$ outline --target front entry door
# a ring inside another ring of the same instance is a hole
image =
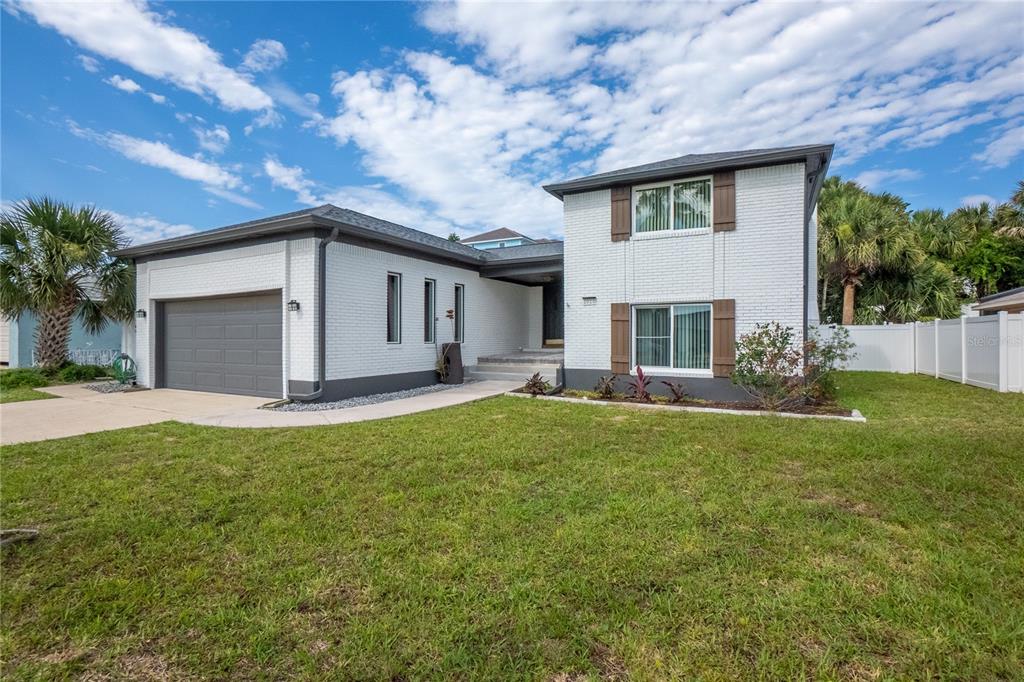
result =
[[[563,327],[564,315],[564,304],[563,281],[560,279],[553,282],[543,284],[543,333],[545,345],[562,346],[564,337]]]

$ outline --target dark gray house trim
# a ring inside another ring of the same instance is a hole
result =
[[[682,384],[689,395],[703,400],[724,401],[746,401],[751,398],[740,388],[731,382],[729,378],[698,377],[659,376],[647,374],[652,380],[649,390],[653,395],[670,396],[670,391],[660,382],[669,381]],[[594,369],[564,368],[563,373],[566,388],[587,391],[593,390],[600,377],[612,375],[611,369]],[[620,375],[617,381],[617,390],[625,392],[630,380],[629,376]]]

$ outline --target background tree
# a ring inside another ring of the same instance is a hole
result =
[[[844,325],[853,324],[855,316],[856,292],[872,274],[881,269],[895,270],[912,268],[924,259],[924,253],[907,224],[904,204],[893,200],[892,195],[874,196],[856,184],[834,177],[826,179],[819,204],[819,268],[825,278],[839,284],[843,291],[841,320]]]
[[[447,236],[448,241],[454,242],[458,242],[462,239],[461,238],[457,233],[451,232],[453,233],[450,233],[448,237]]]
[[[35,341],[35,362],[48,370],[57,367],[66,361],[72,322],[76,316],[88,332],[97,333],[110,321],[129,321],[134,311],[134,269],[129,262],[111,257],[110,252],[127,245],[128,241],[111,215],[88,206],[79,208],[45,198],[20,201],[0,215],[0,312],[7,317],[15,317],[25,312],[32,312],[37,318]]]
[[[898,322],[958,316],[961,304],[980,296],[1024,285],[1024,182],[1020,182],[1009,201],[996,207],[986,203],[957,209],[948,214],[934,208],[910,211],[906,202],[894,194],[872,194],[854,183],[834,177],[825,181],[819,204],[819,276],[820,308],[822,320],[862,323]]]
[[[997,233],[1006,237],[1024,239],[1024,179],[1018,182],[1016,191],[1012,194],[1009,201],[997,207],[994,217],[994,223],[997,229]]]

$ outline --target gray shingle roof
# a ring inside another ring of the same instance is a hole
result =
[[[765,163],[776,163],[791,160],[800,160],[815,154],[825,154],[830,160],[833,148],[830,143],[798,146],[696,154],[691,154],[655,162],[606,172],[545,185],[544,189],[560,199],[567,193],[601,188],[623,183],[662,179],[683,173],[749,166]]]
[[[563,242],[551,240],[543,243],[537,243],[483,250],[489,262],[524,259],[561,257],[563,253]]]
[[[521,238],[530,239],[530,238],[506,227],[502,227],[462,239],[462,243],[470,243],[500,239]]]
[[[315,228],[336,228],[348,235],[401,246],[440,257],[446,257],[460,262],[481,265],[490,261],[524,258],[553,257],[561,254],[561,241],[490,250],[481,250],[418,230],[351,210],[327,204],[316,207],[168,239],[129,247],[116,252],[115,255],[126,257],[141,257],[290,232]]]
[[[475,260],[480,260],[481,250],[428,233],[347,209],[328,204],[313,210],[315,216],[361,228],[373,233],[389,236],[397,240],[428,247]]]

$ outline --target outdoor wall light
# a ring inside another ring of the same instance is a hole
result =
[[[298,301],[292,299],[287,303],[287,307],[289,311],[295,312],[300,310],[300,305]]]
[[[142,319],[146,317],[146,312],[145,310],[140,308],[135,311],[135,317],[139,319]]]

